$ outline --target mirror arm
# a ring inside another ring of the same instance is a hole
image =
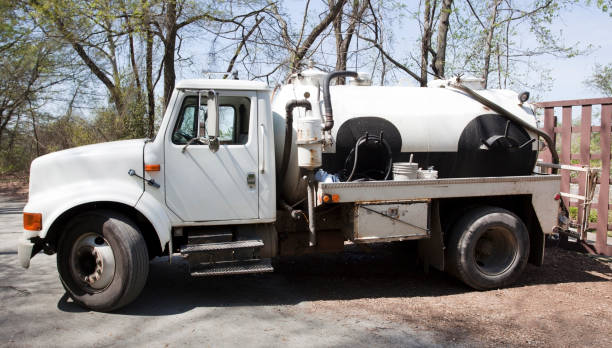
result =
[[[209,143],[208,139],[207,138],[199,137],[194,137],[187,142],[182,149],[181,152],[184,153],[188,147],[189,146],[195,142],[198,142],[203,145],[208,145]]]

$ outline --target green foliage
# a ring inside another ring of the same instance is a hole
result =
[[[597,210],[593,209],[590,209],[589,214],[588,221],[589,223],[593,223],[597,222],[597,219],[598,215]],[[578,216],[578,208],[576,207],[569,207],[568,212],[569,210],[569,216],[571,220],[577,220]]]
[[[533,56],[549,55],[568,58],[585,52],[587,48],[579,49],[580,43],[563,44],[562,33],[551,30],[551,25],[563,9],[574,4],[574,0],[541,0],[525,2],[498,1],[494,0],[480,1],[471,0],[470,2],[455,2],[447,53],[447,77],[461,74],[487,78],[489,88],[509,88],[519,90],[545,91],[551,89],[552,81],[549,68],[534,63]],[[536,45],[527,46],[520,36],[527,28]],[[483,70],[488,46],[491,51],[490,65],[488,74]],[[492,31],[490,47],[487,42],[487,35]],[[496,2],[498,11],[493,11]],[[537,79],[532,76],[539,73]],[[536,94],[531,98],[538,98]]]
[[[587,4],[595,4],[598,8],[602,10],[602,12],[609,13],[610,16],[612,16],[612,1],[610,0],[587,0]]]
[[[585,81],[585,84],[589,86],[594,90],[603,94],[606,96],[612,96],[612,63],[608,63],[610,64],[604,65],[596,64],[594,68],[593,73],[591,77]]]

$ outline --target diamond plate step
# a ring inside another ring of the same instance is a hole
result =
[[[188,236],[188,243],[191,244],[217,243],[224,242],[228,242],[232,241],[233,235],[231,232],[217,232],[219,233],[197,234]]]
[[[217,243],[193,244],[189,244],[181,246],[181,254],[202,253],[209,252],[213,252],[225,250],[233,250],[242,249],[263,247],[264,243],[260,240],[242,240],[238,241]]]
[[[270,259],[263,259],[259,260],[235,261],[214,263],[208,264],[201,264],[190,268],[190,272],[192,276],[211,276],[218,275],[241,274],[258,273],[273,272],[274,268],[272,267]]]

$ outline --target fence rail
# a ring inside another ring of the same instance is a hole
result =
[[[574,161],[573,165],[591,166],[591,160],[601,160],[601,173],[598,184],[599,189],[597,202],[594,206],[597,212],[597,222],[588,224],[589,228],[596,228],[596,238],[594,246],[586,244],[586,233],[579,231],[584,238],[580,242],[596,253],[612,256],[612,246],[607,243],[607,233],[612,230],[612,224],[608,224],[608,219],[612,206],[609,202],[610,196],[610,172],[612,121],[612,98],[595,98],[591,99],[585,99],[553,101],[539,103],[535,105],[544,109],[544,120],[542,129],[554,140],[556,148],[560,150],[560,163],[570,165]],[[572,177],[568,171],[562,171],[561,191],[570,193],[570,184],[578,184],[578,195],[585,195],[585,173],[581,173],[576,177]],[[594,133],[599,133],[600,139],[600,153],[591,153],[591,138]],[[592,126],[593,114],[593,106],[601,106],[601,126]],[[572,153],[573,134],[580,134],[579,153]],[[573,124],[573,107],[580,107],[579,124]],[[551,162],[551,154],[546,150],[539,155],[544,162]],[[564,197],[563,201],[567,208],[580,204]],[[561,108],[561,125],[558,127],[558,120],[555,114],[555,108]],[[583,217],[583,209],[578,209],[578,222],[587,217]],[[567,237],[562,241],[567,243]]]

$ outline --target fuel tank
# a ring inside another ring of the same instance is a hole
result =
[[[338,176],[345,181],[355,162],[355,145],[358,139],[366,135],[382,138],[388,146],[377,146],[375,141],[371,146],[360,149],[358,162],[362,180],[381,180],[390,154],[393,162],[408,162],[411,155],[421,168],[433,167],[438,173],[438,178],[471,177],[492,177],[531,174],[536,163],[539,145],[536,136],[515,123],[509,121],[458,90],[436,82],[436,87],[366,86],[361,83],[330,87],[330,97],[333,110],[334,123],[328,145],[323,148],[321,169]],[[285,106],[290,99],[307,99],[312,103],[312,113],[299,108],[295,108],[293,127],[296,133],[300,118],[322,117],[324,108],[322,86],[326,73],[315,69],[310,69],[294,76],[274,94],[272,104],[274,123],[277,169],[283,152],[286,123]],[[507,90],[478,90],[477,93],[499,105],[530,124],[537,125],[533,111],[529,104],[519,102],[517,93]],[[298,166],[297,150],[294,133],[288,167],[285,175],[281,180],[281,194],[289,203],[303,198],[304,183],[300,181],[305,171]]]

